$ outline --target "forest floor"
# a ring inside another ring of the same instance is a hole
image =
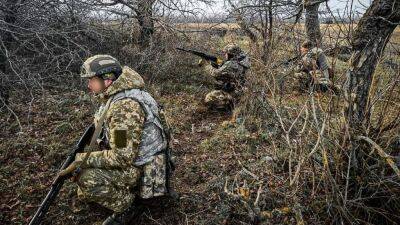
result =
[[[173,187],[179,194],[179,199],[166,205],[161,204],[146,208],[131,224],[249,224],[245,215],[236,212],[224,199],[224,185],[227,180],[238,185],[250,185],[249,194],[243,194],[250,200],[255,200],[258,188],[260,181],[268,191],[260,202],[261,208],[272,220],[265,221],[265,224],[296,224],[296,213],[291,208],[293,196],[288,195],[288,153],[283,151],[276,151],[284,137],[279,129],[270,131],[278,138],[275,140],[269,139],[269,133],[260,132],[232,121],[229,113],[207,111],[202,102],[206,93],[212,89],[211,80],[196,71],[186,70],[187,74],[175,79],[168,78],[157,80],[151,84],[147,88],[164,107],[173,130],[173,138],[172,143],[176,166],[172,181]],[[71,85],[67,87],[60,87],[47,88],[39,93],[31,94],[35,98],[25,99],[26,92],[12,93],[10,100],[13,112],[3,107],[0,112],[0,224],[27,224],[45,196],[49,189],[58,169],[85,129],[92,121],[96,107],[84,88]],[[83,225],[100,224],[111,213],[95,205],[83,203],[76,199],[76,184],[68,180],[42,223],[60,225],[79,224]],[[311,206],[303,210],[304,220],[316,216],[313,212],[327,213],[307,190],[302,190],[305,196],[298,196],[295,202]],[[283,108],[297,113],[309,96],[290,91],[283,98]],[[338,62],[336,66],[341,80],[343,80],[346,63]],[[376,71],[385,75],[387,66],[384,62]],[[273,123],[266,116],[259,124]],[[394,53],[398,47],[388,46]],[[398,40],[400,32],[395,32],[396,40]],[[338,106],[334,114],[341,113]],[[323,197],[324,193],[311,193]],[[239,190],[231,185],[230,190]],[[316,95],[317,100],[324,97]],[[311,173],[315,171],[305,171]]]
[[[87,125],[91,122],[95,107],[88,94],[83,91],[73,90],[65,88],[64,90],[51,90],[43,92],[30,103],[17,103],[18,94],[14,94],[11,99],[15,113],[21,115],[18,122],[11,113],[2,113],[1,117],[0,156],[0,177],[1,181],[0,190],[1,195],[0,204],[0,224],[27,224],[49,189],[59,167],[82,133]],[[158,100],[163,104],[174,131],[172,143],[176,166],[172,181],[174,189],[179,193],[179,200],[173,203],[172,207],[159,206],[146,209],[134,224],[211,224],[219,223],[215,217],[216,207],[225,177],[222,175],[233,171],[237,162],[237,153],[233,152],[233,148],[221,148],[218,144],[220,138],[216,130],[224,130],[227,125],[222,125],[225,121],[229,121],[231,117],[230,113],[222,112],[209,112],[202,104],[203,97],[211,87],[206,77],[193,80],[173,81],[165,83],[161,87],[156,84],[152,85],[150,89],[158,95]],[[98,224],[111,212],[92,205],[81,202],[76,199],[76,186],[73,182],[67,181],[57,199],[50,209],[44,220],[43,224]],[[24,129],[19,131],[18,123],[23,124]]]

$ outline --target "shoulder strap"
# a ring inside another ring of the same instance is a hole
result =
[[[115,95],[112,101],[112,103],[120,100],[128,98],[132,99],[140,104],[143,110],[146,115],[146,118],[149,114],[149,113],[155,117],[160,121],[161,121],[160,116],[159,118],[160,109],[159,105],[157,103],[151,96],[148,92],[138,89],[130,89],[132,90],[127,90],[119,93]],[[152,106],[154,106],[158,109],[153,109],[155,108]]]
[[[111,103],[113,98],[110,98],[107,102],[101,114],[97,123],[96,125],[95,123],[95,129],[94,133],[90,142],[89,148],[92,149],[94,149],[95,148],[97,139],[102,129],[105,119],[106,115]]]
[[[99,119],[95,125],[95,130],[91,139],[87,153],[83,159],[81,164],[85,164],[90,154],[90,152],[94,151],[96,149],[97,139],[102,129],[106,115],[111,103],[113,98],[110,98],[107,102],[99,118]]]

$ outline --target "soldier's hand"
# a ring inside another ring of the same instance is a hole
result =
[[[217,63],[213,62],[211,62],[212,67],[218,69],[219,67],[219,65]]]
[[[206,60],[202,59],[201,58],[198,62],[198,66],[200,67],[204,66],[207,62]]]
[[[59,172],[58,176],[62,177],[73,173],[79,168],[82,162],[83,161],[73,161],[68,167],[64,169]]]

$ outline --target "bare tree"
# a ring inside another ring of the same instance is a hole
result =
[[[230,16],[232,16],[257,50],[261,49],[260,54],[262,60],[266,62],[270,53],[271,47],[273,43],[273,33],[275,20],[278,16],[278,11],[286,16],[293,14],[293,11],[298,8],[298,3],[290,0],[288,1],[264,0],[255,0],[241,1],[227,0],[227,2],[230,7]],[[259,42],[261,42],[261,46],[260,48]]]
[[[320,23],[318,13],[318,11],[320,3],[327,1],[325,0],[304,0],[305,18],[305,25],[307,37],[310,42],[314,45],[312,46],[319,46],[321,45],[322,37],[320,27]]]
[[[350,67],[346,73],[345,95],[346,101],[345,114],[346,120],[346,128],[345,143],[349,143],[348,179],[349,195],[355,199],[370,195],[377,192],[396,192],[396,184],[392,187],[389,182],[397,183],[390,180],[386,181],[375,171],[374,167],[378,166],[379,170],[385,169],[381,163],[382,161],[388,164],[398,177],[400,174],[398,168],[393,161],[391,154],[393,152],[386,153],[380,145],[390,146],[390,142],[398,135],[398,130],[400,123],[399,114],[393,118],[388,111],[384,113],[375,127],[371,124],[372,112],[377,103],[370,100],[374,98],[373,82],[375,70],[389,40],[394,30],[400,21],[400,2],[397,0],[374,0],[371,5],[358,23],[358,25],[353,34],[352,41],[352,55],[350,59]],[[388,184],[388,189],[380,187],[376,189],[372,188],[367,188],[370,184],[360,183],[357,177],[362,177],[370,183],[379,182]],[[387,208],[389,213],[392,207],[386,207],[387,199],[383,196],[374,203],[364,201],[363,203],[367,205],[375,204],[374,207],[381,208]],[[388,89],[398,91],[398,77],[394,82],[390,84]],[[371,157],[371,148],[375,151],[378,157]],[[394,129],[394,134],[387,132]],[[387,121],[384,126],[381,121]],[[390,147],[385,149],[392,151]],[[388,212],[383,211],[382,215]],[[382,96],[377,98],[382,100]],[[392,179],[396,179],[394,174]],[[389,99],[393,97],[388,96]]]
[[[136,19],[139,25],[139,33],[140,31],[139,39],[134,41],[143,47],[147,47],[151,41],[152,36],[154,32],[154,19],[153,10],[156,0],[127,1],[125,0],[114,0],[110,1],[106,0],[90,0],[88,1],[81,1],[94,9],[98,8],[107,12],[110,13],[127,18],[132,18]]]
[[[154,0],[143,0],[138,2],[137,11],[137,17],[139,24],[140,28],[140,33],[139,44],[142,46],[148,46],[154,32],[153,10],[153,6],[156,1]]]
[[[400,2],[396,0],[374,0],[372,4],[359,22],[353,36],[352,45],[353,52],[350,61],[350,67],[347,73],[347,80],[346,93],[348,104],[346,111],[346,116],[351,127],[357,134],[363,134],[369,130],[371,113],[370,96],[370,91],[374,73],[378,61],[381,56],[390,37],[396,27],[400,21]]]
[[[123,18],[134,19],[139,26],[139,32],[138,39],[132,41],[144,48],[148,47],[151,42],[153,35],[155,32],[155,22],[161,21],[162,17],[166,16],[167,12],[176,12],[184,14],[193,14],[196,4],[200,2],[208,3],[212,3],[212,1],[208,0],[185,1],[181,0],[136,0],[132,1],[126,0],[80,0],[81,2],[86,4],[94,10],[100,10]]]

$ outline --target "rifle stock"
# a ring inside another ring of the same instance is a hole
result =
[[[50,190],[29,223],[29,225],[39,225],[42,221],[50,206],[57,196],[63,185],[65,180],[70,178],[66,176],[62,177],[57,176],[53,182],[51,186]],[[69,154],[67,158],[64,162],[60,169],[62,170],[68,167],[74,160],[77,153],[83,152],[85,147],[90,141],[95,129],[94,124],[91,124],[85,131],[83,135],[82,135],[73,151]]]

